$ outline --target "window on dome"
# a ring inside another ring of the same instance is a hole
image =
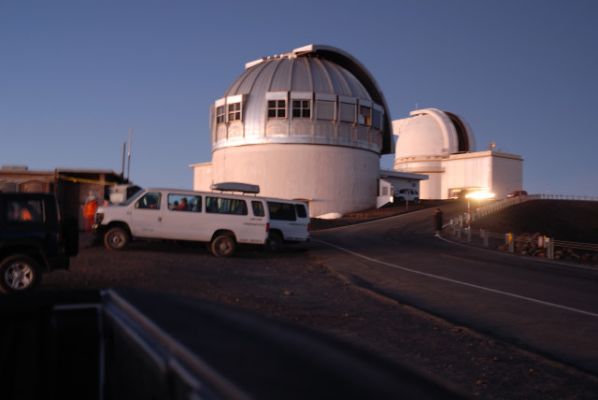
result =
[[[216,121],[217,123],[221,123],[225,122],[225,116],[226,118],[225,111],[225,107],[224,105],[222,106],[218,106],[216,109]]]
[[[332,101],[324,100],[316,100],[316,118],[319,120],[335,120],[335,110],[336,102]]]
[[[354,104],[342,102],[340,104],[340,120],[344,122],[349,122],[354,123],[355,121],[355,104]]]
[[[372,126],[376,129],[381,130],[382,124],[382,112],[374,108],[373,111],[373,117]]]
[[[366,126],[371,126],[372,119],[371,114],[371,108],[366,106],[359,106],[358,124]]]
[[[228,104],[228,122],[232,121],[241,120],[241,102],[237,103]]]
[[[311,100],[292,100],[292,114],[293,118],[311,118]]]
[[[286,110],[287,106],[286,104],[286,100],[268,100],[268,118],[286,118]]]

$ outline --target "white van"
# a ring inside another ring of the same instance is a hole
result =
[[[165,239],[207,242],[212,253],[216,256],[231,256],[235,251],[238,243],[265,245],[268,235],[269,221],[266,211],[266,202],[260,198],[245,196],[172,189],[147,189],[141,191],[121,204],[98,208],[94,227],[94,231],[103,238],[104,246],[110,250],[122,250],[132,239]]]
[[[405,188],[406,189],[401,189],[397,191],[395,191],[394,198],[396,202],[400,204],[406,202],[412,202],[416,204],[420,203],[419,202],[419,193],[417,190],[413,189]]]
[[[270,223],[270,227],[268,239],[268,244],[271,249],[276,250],[285,242],[305,242],[309,240],[309,222],[310,222],[308,205],[304,202],[270,198],[265,198],[267,204]]]

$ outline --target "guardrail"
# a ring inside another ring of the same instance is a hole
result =
[[[540,233],[515,235],[511,232],[503,233],[497,233],[482,229],[472,229],[466,222],[466,218],[459,218],[451,219],[447,227],[454,239],[483,247],[507,252],[520,255],[540,257],[555,260],[569,261],[598,266],[598,244],[556,240]]]
[[[545,257],[549,259],[562,260],[562,259],[598,265],[598,244],[564,241],[539,234],[523,234],[515,237],[512,233],[501,233],[491,232],[483,229],[473,230],[470,225],[480,218],[493,214],[511,206],[533,200],[560,200],[583,201],[598,201],[598,197],[592,196],[578,196],[543,194],[533,194],[500,200],[477,207],[472,213],[465,212],[451,219],[448,225],[449,230],[455,239],[487,247],[519,254]]]
[[[586,201],[598,201],[598,196],[576,195],[569,195],[549,194],[536,194],[527,197],[533,197],[541,199],[560,200]]]

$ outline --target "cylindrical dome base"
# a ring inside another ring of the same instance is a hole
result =
[[[343,213],[375,207],[378,173],[379,175],[379,155],[371,151],[337,146],[290,144],[264,144],[260,145],[231,147],[213,151],[211,182],[201,182],[199,189],[207,189],[213,183],[233,181],[260,185],[260,196],[290,199],[303,199],[309,202],[311,217],[329,213]]]

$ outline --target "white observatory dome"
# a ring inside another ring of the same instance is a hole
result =
[[[361,148],[385,154],[391,152],[391,133],[389,113],[383,96],[372,77],[355,59],[340,50],[325,46],[309,45],[284,54],[266,57],[246,64],[245,70],[233,83],[226,92],[224,97],[215,102],[213,116],[213,150],[225,147],[263,143],[303,143],[341,145]]]
[[[398,137],[396,144],[395,158],[397,162],[412,159],[446,157],[451,154],[474,151],[475,145],[471,130],[464,120],[452,113],[433,108],[417,110],[410,112],[411,117],[393,121],[393,131]]]
[[[389,112],[383,95],[370,73],[354,58],[341,50],[329,46],[309,45],[283,54],[263,58],[246,64],[245,69],[220,99],[213,104],[211,123],[213,154],[211,173],[212,183],[231,181],[259,184],[262,195],[292,199],[303,199],[309,201],[311,215],[318,215],[333,212],[342,213],[375,206],[380,154],[389,154],[392,150],[392,133]]]

